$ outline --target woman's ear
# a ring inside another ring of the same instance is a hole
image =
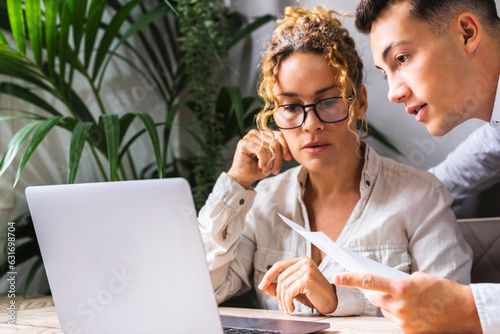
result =
[[[474,53],[480,43],[482,36],[482,30],[481,24],[476,16],[470,13],[463,13],[459,15],[456,21],[459,31],[463,39],[463,45],[466,51],[470,53]]]
[[[367,111],[367,105],[368,107],[367,98],[367,91],[366,87],[363,85],[358,88],[357,95],[357,103],[356,118],[358,119],[362,119],[365,115]]]

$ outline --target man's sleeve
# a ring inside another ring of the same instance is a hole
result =
[[[474,132],[452,152],[451,152],[443,162],[429,170],[432,173],[441,181],[452,195],[457,202],[471,196],[476,195],[500,181],[500,129],[495,129],[486,124]]]
[[[484,334],[491,334],[498,333],[500,326],[500,302],[499,298],[500,294],[500,284],[472,284],[471,287],[478,312],[482,329]]]

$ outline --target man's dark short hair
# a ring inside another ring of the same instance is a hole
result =
[[[448,19],[461,12],[470,12],[478,17],[487,32],[494,34],[498,33],[500,22],[497,12],[495,0],[361,0],[356,9],[355,20],[356,28],[363,33],[368,34],[370,33],[372,25],[382,13],[393,5],[400,2],[407,2],[411,7],[410,14],[415,19],[429,23],[433,31],[437,34],[441,32],[445,24],[449,23]]]

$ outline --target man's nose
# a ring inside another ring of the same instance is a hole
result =
[[[400,80],[394,80],[394,79],[389,82],[389,89],[388,98],[391,102],[396,103],[403,103],[409,97],[411,92],[408,86],[404,81]]]

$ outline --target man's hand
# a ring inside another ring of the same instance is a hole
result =
[[[309,307],[314,307],[319,313],[328,314],[334,312],[337,306],[337,298],[334,286],[328,281],[310,258],[306,257],[301,257],[275,263],[268,271],[263,278],[258,288],[264,290],[268,295],[277,297],[281,309],[288,313],[292,313],[295,309],[293,302],[294,299]],[[273,283],[274,279],[278,282]]]
[[[363,274],[345,273],[334,276],[333,281],[334,285],[356,287],[365,289],[364,293],[371,303],[380,307],[385,317],[399,325],[405,333],[482,333],[478,314],[470,287],[445,279],[435,277],[421,272],[417,272],[405,279],[391,279],[369,274]]]

